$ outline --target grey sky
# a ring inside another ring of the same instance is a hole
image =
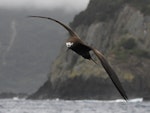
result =
[[[79,11],[85,9],[89,1],[90,0],[0,0],[0,8],[23,8],[21,7],[26,8],[35,8],[50,9],[63,8],[64,10],[71,11]]]

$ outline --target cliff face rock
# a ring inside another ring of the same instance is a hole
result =
[[[115,13],[112,18],[107,19],[107,21],[93,21],[93,23],[87,24],[82,24],[75,26],[76,20],[71,24],[75,30],[79,35],[85,42],[101,51],[106,57],[118,75],[126,91],[129,98],[136,97],[145,97],[150,94],[150,85],[149,81],[150,79],[149,75],[150,59],[150,16],[146,15],[140,10],[129,4],[123,4]],[[61,51],[59,55],[53,63],[53,66],[49,75],[49,80],[34,94],[28,98],[41,98],[39,99],[48,98],[52,98],[75,99],[108,99],[121,98],[117,91],[113,85],[107,74],[100,64],[98,66],[91,62],[82,58],[82,57],[71,51],[66,52],[67,48],[63,45]],[[94,0],[91,1],[87,9],[87,11],[89,7],[93,2]],[[79,21],[84,23],[85,19]]]

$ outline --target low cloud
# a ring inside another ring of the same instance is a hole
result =
[[[31,8],[40,9],[38,8],[43,9],[52,9],[50,10],[54,9],[63,8],[64,10],[71,11],[75,10],[76,11],[84,10],[86,8],[89,1],[90,0],[0,0],[0,8]]]

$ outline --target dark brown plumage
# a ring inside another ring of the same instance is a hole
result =
[[[30,16],[28,17],[42,18],[51,20],[61,25],[62,26],[69,32],[70,36],[66,42],[66,45],[67,47],[75,52],[80,55],[84,58],[90,60],[91,60],[95,63],[96,63],[92,58],[90,54],[90,51],[93,51],[96,56],[97,56],[101,63],[104,68],[108,74],[115,86],[121,95],[126,101],[128,98],[118,78],[116,74],[107,61],[101,52],[96,49],[89,46],[84,43],[83,42],[79,37],[70,27],[55,19],[49,17],[35,16]]]

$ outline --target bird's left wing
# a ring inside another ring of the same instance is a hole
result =
[[[128,98],[125,91],[124,90],[119,80],[119,79],[116,74],[107,61],[101,52],[100,52],[96,49],[92,49],[95,54],[101,62],[102,65],[108,74],[112,81],[115,86],[121,95],[126,101]]]
[[[74,37],[79,38],[79,37],[70,27],[59,21],[55,19],[49,17],[37,16],[27,16],[29,17],[38,18],[42,18],[46,19],[51,20],[59,24],[65,28],[69,33],[72,37]]]

